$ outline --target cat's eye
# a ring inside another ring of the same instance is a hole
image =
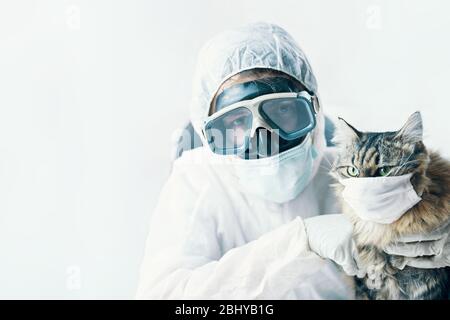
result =
[[[391,169],[391,167],[382,167],[377,171],[379,171],[379,175],[382,176],[386,176],[390,173]]]
[[[356,167],[350,166],[348,166],[347,169],[347,174],[351,177],[355,177],[359,176],[359,171]]]

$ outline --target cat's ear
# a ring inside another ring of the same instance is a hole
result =
[[[362,132],[361,132],[348,123],[342,118],[338,117],[337,130],[335,137],[333,138],[333,142],[336,144],[344,144],[342,143],[358,140],[361,138],[362,134]]]
[[[395,137],[403,140],[410,143],[416,143],[422,141],[423,137],[423,128],[422,119],[421,115],[419,111],[417,111],[410,116],[404,125],[397,133]]]

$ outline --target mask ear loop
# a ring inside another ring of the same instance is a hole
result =
[[[311,96],[311,101],[317,122],[322,121],[320,120],[323,118],[319,117],[320,107],[320,102],[318,96],[315,94]],[[314,146],[316,135],[314,134],[312,134],[312,142]],[[316,128],[313,129],[314,132],[316,130],[318,126],[316,124]],[[322,125],[321,123],[320,125]]]
[[[316,114],[318,114],[320,110],[320,104],[318,96],[314,95],[312,97],[311,95],[312,105],[313,103],[313,108]]]
[[[321,165],[321,159],[324,155],[324,151],[326,147],[325,126],[325,117],[322,111],[319,94],[311,92],[311,102],[313,105],[313,109],[315,113],[316,121],[316,125],[314,129],[310,132],[311,136],[311,140],[312,142],[311,147],[315,149],[316,157],[315,161],[318,162],[314,166],[314,176]],[[329,163],[330,169],[333,167],[331,163]]]

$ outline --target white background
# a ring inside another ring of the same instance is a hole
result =
[[[149,219],[160,189],[170,170],[170,139],[173,131],[187,120],[191,81],[197,53],[203,42],[222,29],[262,20],[281,24],[296,38],[309,57],[317,77],[324,106],[329,114],[343,116],[361,130],[393,130],[399,128],[411,112],[422,110],[428,144],[450,156],[448,142],[450,106],[449,87],[450,66],[449,20],[450,2],[417,0],[277,1],[260,0],[244,1],[138,1],[58,0],[48,1],[0,0],[0,298],[132,298],[135,290]]]

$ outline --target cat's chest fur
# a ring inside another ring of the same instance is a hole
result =
[[[394,241],[397,235],[395,231],[391,225],[387,224],[382,224],[370,221],[363,220],[350,208],[346,202],[341,199],[341,204],[343,209],[343,213],[349,218],[352,223],[354,227],[353,232],[356,243],[360,246],[367,245],[375,247],[381,250],[390,243]]]

